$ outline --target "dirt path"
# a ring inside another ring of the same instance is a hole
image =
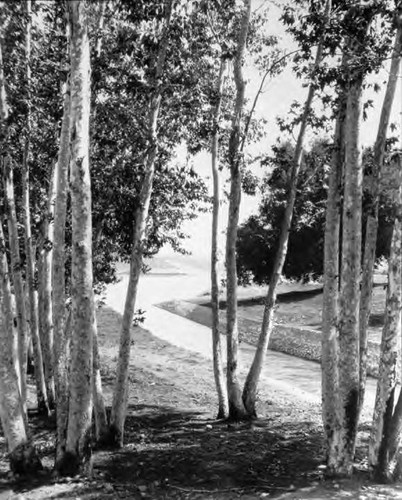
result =
[[[162,269],[156,266],[151,273],[141,278],[138,300],[138,307],[146,311],[146,319],[144,325],[152,334],[170,344],[211,359],[211,333],[209,328],[156,307],[158,303],[169,300],[189,298],[207,292],[209,285],[209,277],[206,271],[191,266],[191,260],[180,268],[169,267],[169,263],[165,263]],[[269,351],[266,363],[262,373],[260,389],[260,399],[267,402],[272,394],[281,394],[285,397],[294,398],[315,405],[321,404],[321,374],[319,364],[277,352]],[[106,300],[106,305],[122,315],[124,306],[124,301],[128,279],[128,266],[121,266],[119,273],[121,280],[118,284],[109,287]],[[367,387],[367,393],[362,421],[370,421],[374,404],[376,380],[368,378]],[[242,369],[240,375],[245,377],[254,355],[254,347],[243,342],[240,346],[240,365]]]

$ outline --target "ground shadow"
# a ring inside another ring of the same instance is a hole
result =
[[[133,482],[155,490],[151,496],[159,498],[157,491],[165,491],[167,498],[180,498],[180,492],[205,490],[205,493],[225,489],[240,489],[244,491],[267,491],[270,495],[288,490],[290,486],[301,487],[311,482],[313,476],[318,474],[317,467],[322,460],[322,435],[313,424],[310,432],[306,433],[306,422],[284,427],[266,418],[243,424],[230,424],[226,422],[207,420],[203,414],[158,407],[135,408],[135,414],[129,417],[126,424],[127,447],[96,466],[112,483],[129,484]]]

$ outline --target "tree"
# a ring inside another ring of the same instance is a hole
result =
[[[22,167],[22,189],[23,193],[22,197],[24,232],[24,237],[25,255],[27,266],[26,272],[27,276],[26,282],[28,295],[29,313],[29,326],[34,354],[34,371],[37,388],[38,408],[39,412],[43,412],[48,413],[49,411],[43,363],[41,344],[39,336],[37,295],[35,289],[35,259],[33,251],[30,206],[30,191],[29,166],[31,154],[31,116],[32,112],[31,93],[31,39],[32,17],[31,0],[25,0],[27,18],[25,39],[26,67],[27,105],[25,139]]]
[[[399,480],[402,474],[399,442],[402,428],[402,398],[396,399],[396,393],[400,370],[399,366],[401,347],[400,331],[401,327],[402,293],[401,275],[402,271],[401,259],[402,255],[402,193],[401,158],[400,153],[396,153],[388,160],[391,164],[387,168],[386,176],[384,181],[387,185],[387,190],[394,203],[394,229],[392,237],[391,250],[388,262],[388,284],[386,298],[386,307],[385,322],[382,333],[380,366],[373,420],[369,446],[369,462],[374,471],[375,479],[384,480]]]
[[[11,292],[7,259],[5,249],[5,242],[2,227],[0,223],[0,301],[1,305],[0,326],[0,339],[2,347],[0,351],[0,420],[7,444],[11,470],[17,474],[31,473],[40,470],[42,466],[32,442],[28,439],[27,420],[20,390],[20,384],[15,362],[15,340],[13,330],[13,321],[11,301]]]
[[[129,281],[122,323],[116,380],[113,397],[110,426],[110,440],[116,446],[121,446],[123,442],[123,436],[128,394],[128,377],[131,341],[131,330],[139,278],[142,266],[143,246],[145,232],[153,186],[153,181],[155,170],[155,163],[158,150],[157,126],[162,96],[162,80],[165,68],[170,23],[172,14],[173,2],[169,1],[165,8],[165,15],[156,63],[153,85],[154,89],[150,97],[147,129],[148,135],[148,143],[147,150],[144,160],[144,175],[140,195],[139,205],[135,214],[134,223],[134,231],[131,256]]]
[[[242,152],[240,148],[241,140],[241,129],[246,85],[242,69],[251,13],[251,0],[244,0],[244,8],[239,27],[236,52],[233,64],[233,71],[236,88],[236,95],[228,151],[228,159],[230,170],[230,186],[228,219],[226,239],[227,321],[227,383],[229,410],[229,418],[233,420],[241,420],[247,416],[241,396],[241,390],[238,379],[238,347],[237,298],[236,244],[242,183],[241,171],[242,163]]]
[[[320,279],[324,274],[324,241],[326,210],[330,193],[331,159],[335,145],[329,140],[316,138],[309,149],[305,148],[297,185],[297,193],[290,230],[288,248],[282,274],[285,278],[304,281]],[[273,263],[278,247],[280,224],[285,210],[288,184],[294,147],[289,141],[272,146],[273,154],[261,159],[261,166],[268,170],[259,187],[262,198],[257,212],[240,225],[237,244],[237,263],[239,282],[247,285],[254,282],[260,285],[269,283],[272,275]],[[391,207],[384,191],[381,189],[378,212],[379,222],[375,258],[388,257],[389,253],[391,224],[390,219]],[[373,147],[363,149],[363,233],[370,213],[373,157]],[[392,149],[393,139],[387,140],[386,151]]]
[[[54,366],[56,397],[57,435],[56,456],[56,470],[64,459],[66,448],[67,425],[68,419],[68,356],[67,347],[68,341],[66,329],[66,288],[65,269],[66,253],[65,249],[66,241],[66,222],[67,210],[68,176],[70,160],[71,95],[70,76],[69,74],[63,86],[63,112],[56,169],[54,221],[53,255],[52,262],[52,283],[53,299],[52,304],[54,336]],[[67,25],[67,38],[70,42],[69,23]]]
[[[313,81],[310,85],[301,120],[297,143],[295,148],[287,194],[286,206],[280,232],[278,247],[273,266],[273,270],[266,298],[260,335],[255,355],[246,380],[242,396],[244,404],[249,414],[256,415],[256,399],[259,380],[266,353],[271,332],[273,327],[274,309],[276,301],[277,286],[281,276],[286,256],[290,230],[297,189],[297,180],[302,161],[303,149],[304,140],[310,112],[315,90],[315,84]],[[318,69],[322,61],[323,55],[323,39],[321,39],[318,46],[313,71]],[[325,3],[324,15],[324,19],[329,19],[331,8],[331,1],[329,0]],[[325,32],[325,23],[323,27]]]
[[[91,192],[89,164],[90,75],[90,55],[86,8],[85,3],[80,0],[75,0],[67,4],[70,29],[71,93],[70,123],[71,135],[71,189],[72,225],[72,337],[69,385],[69,408],[66,446],[64,456],[58,464],[59,473],[72,475],[86,467],[90,457],[91,441],[92,406],[93,340],[95,324],[95,311],[92,269],[92,232],[91,209]]]
[[[369,203],[364,206],[368,213],[365,228],[365,238],[363,260],[363,276],[361,288],[361,297],[359,322],[360,336],[360,386],[359,403],[361,408],[363,404],[367,369],[367,333],[373,282],[373,273],[376,253],[375,251],[379,226],[379,215],[380,181],[386,148],[386,141],[393,101],[397,84],[402,46],[402,29],[399,10],[396,14],[398,27],[393,48],[390,71],[379,124],[373,155],[373,165]]]
[[[211,262],[211,299],[213,323],[212,328],[213,358],[214,374],[218,397],[218,418],[225,418],[228,414],[228,405],[223,366],[222,354],[221,337],[219,329],[219,292],[218,259],[218,231],[220,204],[220,188],[219,159],[219,124],[222,101],[222,97],[225,81],[225,73],[227,66],[226,54],[222,54],[220,67],[217,84],[217,100],[214,111],[214,128],[211,145],[211,162],[213,178],[213,202],[212,225]]]
[[[338,88],[339,103],[335,145],[331,177],[331,192],[329,196],[329,210],[327,214],[324,293],[323,328],[323,360],[322,371],[323,393],[323,414],[327,445],[327,474],[346,476],[351,474],[354,454],[359,413],[359,384],[360,378],[359,341],[359,315],[362,235],[362,193],[363,168],[360,147],[360,124],[362,109],[362,92],[364,79],[372,64],[362,64],[367,44],[371,41],[369,29],[376,10],[372,5],[364,6],[359,5],[350,7],[345,16],[344,23],[346,36],[341,67],[344,75]],[[341,174],[340,163],[344,154],[344,164],[343,207],[338,206],[340,198],[337,191]],[[341,261],[338,269],[338,251],[341,251]],[[340,232],[331,235],[330,230]],[[339,295],[337,291],[339,272]],[[339,296],[339,306],[336,301]]]

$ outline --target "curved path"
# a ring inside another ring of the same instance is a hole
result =
[[[140,282],[136,309],[142,309],[146,311],[144,327],[163,340],[192,352],[198,353],[212,360],[211,332],[209,328],[157,307],[156,304],[169,300],[191,298],[206,292],[209,288],[209,271],[192,266],[191,259],[183,258],[179,269],[164,260],[162,266],[158,268],[158,260],[152,272],[140,278]],[[269,350],[262,374],[260,385],[260,397],[267,397],[272,389],[281,394],[315,404],[319,404],[321,399],[321,368],[317,363]],[[107,291],[106,304],[119,313],[123,313],[129,270],[127,264],[119,267],[120,282],[109,287]],[[255,347],[245,343],[240,343],[240,365],[243,369],[241,375],[245,377],[254,355]],[[369,378],[367,382],[367,391],[363,419],[371,419],[375,396],[376,380]],[[223,338],[223,346],[227,342]]]

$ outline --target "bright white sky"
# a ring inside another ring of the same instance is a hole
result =
[[[280,134],[276,121],[276,116],[285,116],[289,109],[292,102],[296,100],[303,103],[308,90],[302,86],[302,82],[295,77],[289,65],[281,75],[266,83],[264,92],[261,96],[256,111],[256,117],[263,117],[268,120],[266,137],[260,144],[252,146],[252,153],[269,152],[270,148]],[[211,214],[205,214],[185,226],[186,232],[190,234],[191,238],[186,244],[186,248],[191,251],[196,259],[201,260],[208,259],[210,250]],[[382,87],[382,91],[377,94],[372,91],[366,92],[366,98],[374,100],[374,107],[368,111],[368,119],[362,123],[361,134],[362,147],[374,144],[385,87],[382,83],[387,80],[389,68],[385,68],[379,75],[373,77]],[[279,8],[272,6],[272,22],[267,31],[276,35],[281,39],[281,45],[290,51],[295,49],[291,39],[285,32],[279,21]],[[211,189],[211,169],[210,158],[208,154],[202,153],[195,159],[195,168],[204,177]],[[248,80],[246,96],[249,100],[253,100],[260,83],[260,78],[255,68],[251,67],[246,69],[245,73]],[[400,125],[402,120],[402,78],[400,77],[391,120],[399,125],[398,131],[401,136],[401,149],[402,147],[402,138]],[[258,201],[256,197],[243,196],[241,208],[241,220],[246,219],[251,213],[256,212]],[[224,228],[227,221],[227,205],[222,207],[221,226],[221,236],[222,252],[224,247]],[[254,0],[254,8],[259,5],[261,0]],[[254,171],[258,174],[263,174],[263,172]]]

